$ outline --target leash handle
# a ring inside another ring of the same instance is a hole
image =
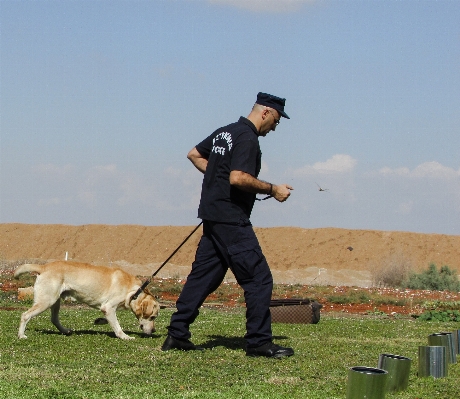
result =
[[[202,224],[203,222],[202,220],[193,230],[183,241],[173,252],[162,264],[152,275],[150,278],[145,281],[132,297],[131,300],[135,300],[140,294],[148,285],[151,281],[158,273],[167,263],[180,249],[189,239]]]
[[[258,201],[261,201],[266,200],[270,198],[273,198],[273,195],[269,195],[263,198],[257,198],[256,196],[256,200]]]
[[[270,184],[270,188],[269,195],[263,198],[260,198],[260,199],[256,197],[255,199],[258,201],[261,201],[266,200],[270,198],[274,197],[273,192],[273,184],[269,183],[267,184]]]

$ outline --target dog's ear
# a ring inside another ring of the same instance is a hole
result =
[[[150,317],[155,313],[159,312],[155,312],[156,308],[160,309],[159,308],[159,304],[156,301],[152,300],[143,300],[141,303],[141,311],[144,318],[148,318]]]

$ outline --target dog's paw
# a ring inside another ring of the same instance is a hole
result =
[[[118,337],[124,340],[133,340],[136,338],[127,335],[125,334],[121,336]]]
[[[28,337],[24,334],[20,335],[18,335],[18,338],[21,339],[27,339]]]

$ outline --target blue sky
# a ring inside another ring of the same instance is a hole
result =
[[[460,235],[460,1],[332,1],[298,0],[18,1],[0,0],[0,223],[195,225],[202,178],[185,157],[188,151],[214,130],[248,114],[260,90],[285,98],[290,120],[283,119],[276,131],[261,139],[263,166],[260,178],[273,183],[289,183],[295,188],[289,200],[281,205],[273,200],[256,203],[252,218],[254,226],[337,227],[355,229],[393,230]],[[318,191],[318,184],[329,191]]]

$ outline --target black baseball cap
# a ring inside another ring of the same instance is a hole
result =
[[[283,98],[278,97],[270,94],[259,92],[257,96],[257,100],[256,103],[265,106],[275,109],[281,116],[285,118],[290,119],[288,115],[284,112],[285,101],[287,101]]]

